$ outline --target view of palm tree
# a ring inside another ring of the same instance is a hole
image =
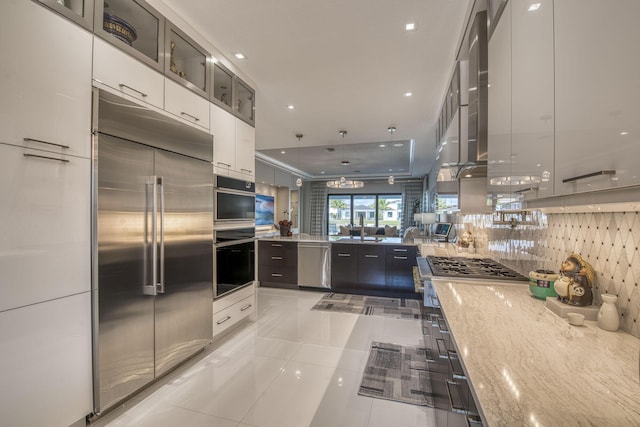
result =
[[[402,196],[399,194],[387,195],[389,194],[357,194],[353,195],[328,195],[328,229],[329,234],[338,234],[340,231],[340,226],[357,225],[361,216],[364,218],[364,223],[365,227],[373,227],[396,226],[399,230],[402,213]]]

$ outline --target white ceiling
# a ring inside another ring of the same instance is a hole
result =
[[[435,134],[434,127],[472,0],[277,0],[273,1],[227,0],[163,0],[166,4],[184,18],[256,84],[256,149],[313,176],[320,176],[319,171],[341,168],[335,156],[317,155],[333,145],[337,153],[346,148],[350,153],[351,169],[370,175],[387,176],[390,168],[407,169],[394,175],[425,175],[433,163],[435,152]],[[410,150],[404,150],[404,159],[390,164],[390,153],[376,147],[382,142],[415,140],[412,166]],[[407,22],[416,22],[417,30],[408,33],[404,28]],[[248,59],[238,60],[232,55],[237,52],[243,52]],[[365,165],[355,166],[354,159],[368,159]],[[391,137],[387,129],[391,124],[398,129]],[[339,129],[349,131],[343,139],[338,133]],[[300,141],[295,136],[297,132],[305,135]],[[410,98],[403,95],[408,91],[414,93]],[[286,160],[279,152],[288,151]],[[294,111],[287,108],[288,104],[295,105]]]

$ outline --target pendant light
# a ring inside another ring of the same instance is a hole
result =
[[[302,181],[301,177],[298,177],[296,180],[296,185],[297,187],[301,187],[302,185]],[[299,142],[300,142],[303,137],[303,134],[301,133],[296,133],[296,135],[295,135]]]
[[[390,125],[387,130],[391,135],[391,139],[393,140],[393,135],[396,130],[396,126]],[[388,183],[389,185],[393,185],[395,181],[395,179],[393,175],[389,175],[388,179]],[[390,152],[391,161],[390,163],[392,166],[393,162],[393,144],[390,144],[390,148],[389,146]],[[392,169],[389,169],[390,172],[392,172]]]
[[[364,182],[359,180],[348,180],[343,176],[338,180],[329,181],[325,184],[330,188],[344,189],[361,188],[364,186]],[[344,154],[344,140],[342,144],[342,149],[343,159],[341,162],[341,166],[346,166],[350,165],[350,161],[345,159]],[[343,140],[348,131],[344,130],[340,130],[337,134],[341,135]]]

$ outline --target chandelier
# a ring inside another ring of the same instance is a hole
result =
[[[348,180],[343,176],[338,180],[329,181],[325,184],[330,188],[341,189],[347,189],[360,188],[364,187],[364,182],[359,180]],[[345,135],[347,134],[347,130],[340,130],[338,133],[341,135],[343,140]],[[347,160],[342,160],[340,165],[347,166],[351,163]],[[344,159],[344,143],[342,146],[343,156]]]

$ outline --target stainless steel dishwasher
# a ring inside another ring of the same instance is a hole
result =
[[[331,285],[330,254],[330,244],[323,242],[298,242],[298,286],[303,287],[330,289]]]

